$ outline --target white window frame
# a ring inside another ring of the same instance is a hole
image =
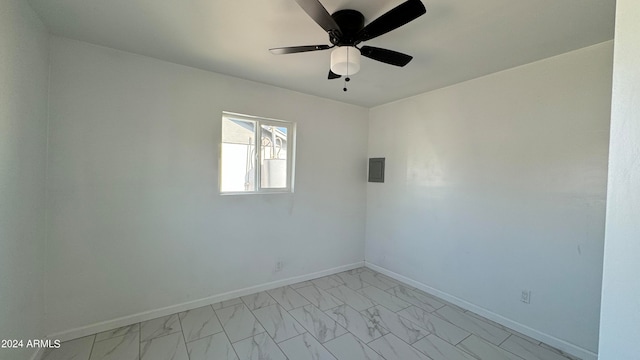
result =
[[[221,130],[219,149],[219,184],[218,188],[221,195],[269,194],[294,193],[296,137],[296,124],[295,122],[236,113],[223,111],[222,115]],[[258,150],[253,160],[256,164],[254,174],[255,191],[222,191],[222,151],[223,125],[225,120],[236,120],[254,122],[257,134],[254,138],[254,148]],[[261,171],[260,160],[262,157],[262,148],[261,144],[262,138],[262,125],[282,127],[287,128],[287,163],[286,188],[261,188]]]

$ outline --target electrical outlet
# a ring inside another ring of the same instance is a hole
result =
[[[520,301],[526,304],[530,304],[531,300],[531,290],[523,290],[521,294],[521,298]]]
[[[277,261],[275,268],[275,272],[279,272],[283,269],[284,263],[282,260],[278,260],[280,261]]]

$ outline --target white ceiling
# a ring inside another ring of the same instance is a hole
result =
[[[370,107],[424,92],[612,39],[614,28],[615,0],[423,0],[428,13],[403,27],[365,43],[414,55],[414,60],[402,69],[363,58],[361,71],[352,77],[347,94],[342,91],[343,80],[326,80],[329,67],[330,50],[277,56],[269,53],[268,48],[299,45],[329,44],[327,34],[292,0],[28,0],[53,34],[127,51],[202,69],[235,76],[354,104]],[[363,12],[367,23],[404,1],[402,0],[320,0],[329,12],[349,8]]]

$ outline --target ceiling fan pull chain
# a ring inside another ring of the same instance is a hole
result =
[[[345,91],[347,91],[346,83],[350,81],[350,78],[348,77],[346,77],[344,81],[344,86],[343,91],[347,92]]]
[[[347,57],[346,74],[343,90],[344,92],[348,91],[347,86],[346,88],[346,83],[350,81],[351,80],[349,76],[349,52],[347,52]]]
[[[348,90],[346,86],[346,84],[349,80],[349,51],[347,51],[347,57],[346,72],[346,76],[343,89],[344,92],[347,92]]]

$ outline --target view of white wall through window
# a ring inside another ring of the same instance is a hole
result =
[[[293,190],[293,157],[295,137],[295,124],[291,122],[236,114],[224,112],[222,118],[222,129],[220,175],[220,193],[236,193],[289,192]]]

